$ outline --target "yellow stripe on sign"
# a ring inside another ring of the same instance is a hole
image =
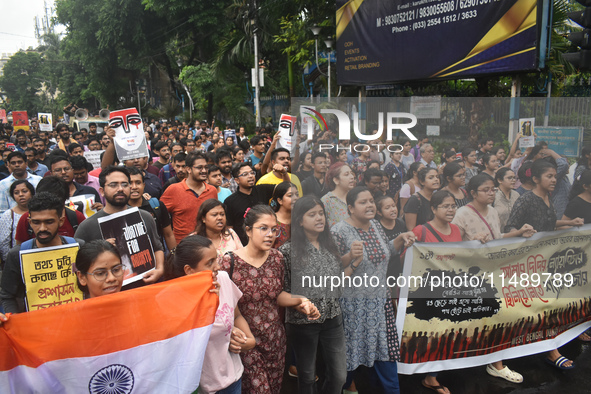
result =
[[[471,56],[481,52],[495,45],[522,30],[524,30],[535,25],[536,19],[537,4],[536,0],[518,0],[516,4],[512,7],[509,10],[489,31],[473,49],[467,56]]]
[[[359,7],[360,7],[364,0],[349,0],[347,3],[337,10],[336,17],[337,24],[336,31],[336,36],[338,40],[350,22],[353,18]]]
[[[516,4],[508,10],[506,14],[499,20],[470,52],[465,58],[451,65],[432,75],[431,78],[439,76],[446,71],[455,67],[466,61],[472,57],[477,55],[497,44],[513,37],[521,33],[534,26],[536,22],[537,10],[536,0],[518,0]],[[475,67],[475,66],[465,68],[467,69]],[[450,72],[448,75],[454,74]]]
[[[446,77],[474,68],[507,58],[514,56],[532,51],[536,49],[536,47],[530,47],[532,48],[525,49],[521,51],[510,54],[494,59],[474,65],[445,74],[439,75],[440,78]]]

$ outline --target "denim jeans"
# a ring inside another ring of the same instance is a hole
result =
[[[242,378],[241,378],[229,386],[223,389],[216,392],[216,394],[241,394],[242,388],[241,384],[242,382]]]
[[[314,394],[318,392],[315,381],[316,375],[315,369],[317,352],[319,347],[326,366],[325,377],[320,392],[324,394],[340,394],[346,378],[346,347],[342,316],[340,315],[321,323],[299,324],[287,323],[287,333],[297,358],[298,386],[300,394]]]

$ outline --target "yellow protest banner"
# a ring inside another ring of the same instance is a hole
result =
[[[21,270],[25,287],[25,295],[27,311],[37,310],[82,300],[84,295],[77,285],[76,276],[72,269],[79,247],[78,243],[52,247],[24,250],[20,250]]]

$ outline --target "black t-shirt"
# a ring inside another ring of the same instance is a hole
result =
[[[568,204],[565,210],[564,215],[570,219],[579,218],[584,219],[585,224],[591,224],[591,203],[584,200],[578,196],[575,196]]]
[[[395,219],[395,225],[393,229],[388,229],[382,225],[382,227],[389,241],[392,241],[400,234],[407,231],[405,222],[400,218]]]
[[[259,204],[263,204],[268,205],[269,201],[272,196],[273,191],[276,185],[271,185],[263,184],[254,186],[250,195],[246,194],[238,190],[234,193],[225,199],[224,203],[226,207],[227,225],[232,227],[239,237],[243,245],[248,244],[248,238],[243,228],[244,218],[247,209]]]
[[[412,213],[417,214],[416,226],[424,224],[431,220],[433,218],[433,214],[430,205],[430,201],[423,196],[419,193],[415,193],[414,195],[410,197],[404,208],[404,213]]]
[[[171,221],[169,213],[164,203],[154,198],[156,208],[152,207],[149,201],[142,197],[142,203],[139,208],[149,213],[155,221],[157,230],[163,244],[164,244],[165,240],[163,234],[163,229],[171,225]]]
[[[302,170],[296,173],[295,174],[302,183],[305,179],[306,179],[311,176],[313,176],[313,170],[308,171]]]

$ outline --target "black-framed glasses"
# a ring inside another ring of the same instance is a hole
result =
[[[103,269],[98,269],[94,270],[94,272],[88,274],[93,276],[94,277],[96,281],[103,282],[107,279],[109,271],[116,277],[120,277],[122,276],[124,272],[124,268],[122,264],[118,264],[110,269],[111,270]]]

